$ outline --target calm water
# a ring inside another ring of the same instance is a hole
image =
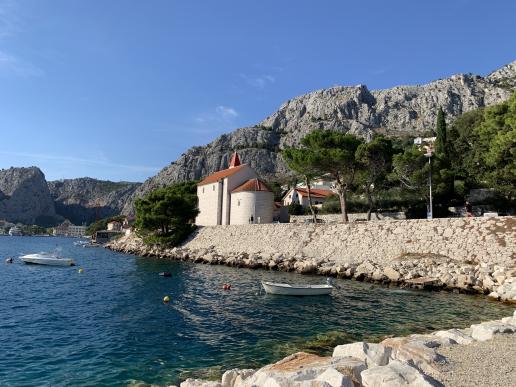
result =
[[[119,254],[103,249],[86,249],[72,245],[74,239],[14,237],[0,237],[0,386],[126,385],[131,379],[160,384],[172,383],[190,376],[208,377],[222,372],[219,367],[255,367],[275,360],[301,348],[323,353],[337,343],[365,338],[372,339],[387,334],[402,334],[470,324],[485,319],[503,317],[513,312],[511,307],[489,301],[485,298],[444,293],[409,292],[350,281],[336,281],[344,288],[330,297],[294,298],[258,294],[260,279],[319,283],[324,280],[319,277],[162,261]],[[10,265],[4,263],[4,257],[26,253],[53,250],[57,246],[62,249],[62,255],[73,258],[85,270],[81,275],[76,268],[48,267],[24,264],[19,261]],[[225,281],[234,286],[230,292],[220,289]],[[158,277],[160,271],[171,271],[172,278]],[[171,301],[167,306],[162,303],[163,295],[170,295]]]

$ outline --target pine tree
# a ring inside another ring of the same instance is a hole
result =
[[[436,125],[436,135],[435,150],[437,155],[445,156],[447,152],[447,131],[445,118],[445,114],[441,107],[439,108]]]

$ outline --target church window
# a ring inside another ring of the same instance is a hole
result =
[[[240,200],[241,199],[237,200],[237,206],[240,206]]]
[[[213,186],[213,191],[215,191],[215,183]]]

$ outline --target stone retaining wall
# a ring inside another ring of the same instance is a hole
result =
[[[191,240],[183,246],[191,250],[213,249],[219,254],[237,253],[258,254],[279,254],[329,260],[337,263],[370,261],[382,264],[402,255],[411,254],[426,254],[430,253],[447,257],[459,262],[497,264],[511,267],[516,264],[516,217],[498,217],[494,218],[449,218],[429,220],[412,220],[365,222],[358,222],[346,224],[272,224],[204,227],[199,229]]]
[[[377,213],[373,212],[371,215],[371,221],[388,220],[402,220],[407,218],[404,212],[381,212]],[[318,214],[317,218],[322,220],[325,223],[342,223],[342,214]],[[311,220],[313,215],[290,215],[290,223],[304,223],[305,220]],[[359,221],[367,221],[367,213],[351,213],[347,215],[350,222]]]

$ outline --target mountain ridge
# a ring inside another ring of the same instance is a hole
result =
[[[397,86],[386,89],[369,90],[366,85],[332,87],[318,90],[287,100],[273,113],[255,125],[236,129],[231,132],[223,134],[204,146],[194,146],[137,188],[132,199],[125,204],[123,214],[134,214],[134,200],[159,187],[181,181],[199,179],[218,170],[227,168],[231,154],[234,150],[238,150],[243,162],[249,163],[263,178],[274,178],[287,176],[289,172],[278,153],[281,149],[298,144],[301,138],[315,129],[332,129],[352,133],[369,139],[376,133],[392,136],[421,135],[434,127],[438,108],[443,108],[449,121],[465,112],[502,102],[516,89],[516,60],[484,76],[462,73],[420,85]]]

